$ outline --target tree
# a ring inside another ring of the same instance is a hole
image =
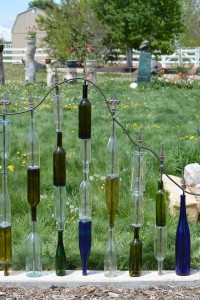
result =
[[[185,28],[185,32],[181,35],[180,40],[180,45],[183,46],[190,46],[195,47],[200,45],[200,1],[198,0],[185,0],[183,6],[183,17]]]
[[[96,17],[91,9],[89,4],[90,0],[62,0],[60,5],[55,5],[53,10],[49,9],[46,10],[46,16],[39,16],[37,21],[38,27],[46,32],[46,37],[43,39],[47,46],[49,54],[65,63],[67,56],[66,49],[72,47],[76,49],[78,58],[83,60],[85,55],[86,48],[88,44],[92,44],[92,46],[95,50],[95,54],[100,56],[105,49],[104,42],[107,30],[107,26],[102,26]]]
[[[172,52],[174,48],[172,41],[176,39],[183,30],[182,17],[182,8],[180,0],[145,0],[147,1],[139,0],[94,0],[92,6],[98,17],[103,23],[108,25],[110,30],[110,37],[112,41],[118,43],[119,47],[128,50],[133,48],[138,49],[142,41],[145,39],[149,40],[151,44],[151,50],[159,50],[164,54]]]
[[[28,3],[28,7],[29,9],[32,8],[36,7],[42,9],[42,10],[46,10],[48,8],[52,8],[55,3],[54,4],[54,0],[34,0]]]

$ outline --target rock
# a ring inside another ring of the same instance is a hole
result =
[[[162,64],[160,62],[153,60],[151,62],[151,74],[154,75],[161,71],[162,67]]]
[[[197,163],[192,163],[194,164],[189,164],[185,166],[184,171],[184,178],[186,182],[186,185],[191,186],[191,187],[200,184],[200,165]]]
[[[169,210],[171,215],[178,214],[179,214],[180,208],[180,196],[182,192],[182,190],[166,176],[164,175],[163,174],[164,189],[169,192]],[[200,206],[195,196],[194,195],[186,194],[186,209],[189,222],[190,221],[197,224],[199,212]],[[170,175],[170,176],[174,182],[176,182],[180,187],[181,185],[181,178],[174,176]],[[186,191],[192,192],[187,187]],[[200,189],[199,192],[200,194]]]

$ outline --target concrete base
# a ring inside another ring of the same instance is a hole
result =
[[[195,286],[200,285],[200,275],[199,271],[193,271],[190,276],[177,276],[174,271],[164,271],[164,275],[158,275],[157,271],[143,271],[142,276],[138,277],[130,277],[128,271],[119,271],[119,276],[112,278],[105,277],[103,271],[89,271],[87,276],[82,276],[82,271],[73,271],[67,270],[66,276],[60,277],[56,275],[54,271],[44,271],[41,277],[33,278],[27,276],[25,272],[21,271],[10,271],[10,276],[4,276],[2,270],[0,273],[0,285],[13,286],[22,287],[27,288],[35,286],[39,288],[48,288],[52,286],[61,287],[67,287],[90,286],[103,286],[101,285],[110,286],[126,289],[127,288],[146,287],[162,285],[163,286],[169,285],[170,286]]]

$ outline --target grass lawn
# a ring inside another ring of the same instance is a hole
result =
[[[133,74],[97,73],[98,85],[105,94],[107,99],[111,99],[114,92],[121,101],[116,112],[117,120],[126,128],[133,140],[137,142],[138,132],[142,126],[143,145],[150,148],[158,154],[163,143],[165,155],[165,168],[169,174],[181,176],[184,166],[189,163],[200,162],[200,110],[199,106],[200,94],[200,83],[172,85],[166,82],[142,85],[137,89],[131,89],[129,84],[133,82]],[[79,186],[83,179],[82,164],[79,157],[80,145],[78,138],[78,111],[77,107],[82,97],[82,81],[75,84],[64,84],[60,87],[64,108],[64,121],[62,125],[63,137],[63,145],[66,150],[67,162],[67,190],[66,209],[67,219],[65,224],[64,239],[68,269],[81,269],[81,264],[78,243],[78,224]],[[93,192],[93,205],[92,246],[88,269],[103,269],[105,248],[108,237],[108,212],[105,201],[104,185],[106,146],[111,133],[111,119],[103,97],[95,87],[89,85],[89,99],[92,104],[92,160],[89,174]],[[12,269],[25,269],[25,242],[31,230],[30,208],[27,202],[26,193],[26,139],[29,131],[30,113],[9,116],[12,122],[12,151],[6,165],[14,166],[14,170],[8,168],[8,189],[12,205],[12,230],[13,252]],[[57,242],[57,227],[53,218],[52,154],[56,145],[56,133],[52,110],[52,97],[54,90],[34,113],[37,132],[41,143],[41,202],[38,207],[38,219],[37,230],[43,241],[43,269],[54,269],[54,259]],[[115,236],[118,252],[118,265],[120,269],[128,270],[129,252],[129,244],[133,236],[129,221],[129,211],[131,195],[130,190],[130,153],[137,149],[127,137],[124,130],[117,125],[117,134],[120,151],[120,200],[115,219]],[[5,92],[12,103],[8,111],[22,111],[28,107],[27,101],[31,91],[35,104],[39,103],[49,90],[46,86],[46,71],[40,71],[37,75],[37,82],[33,84],[25,84],[23,66],[5,64],[6,85],[0,88],[0,98]],[[145,222],[140,234],[143,244],[143,270],[157,270],[157,264],[153,251],[153,240],[155,221],[155,196],[159,174],[159,165],[155,156],[147,152],[147,165],[145,203]],[[164,262],[164,269],[175,269],[175,238],[178,216],[172,218],[167,211],[168,243],[167,256]],[[192,255],[191,264],[192,268],[199,268],[200,254],[199,224],[189,224],[192,243]]]

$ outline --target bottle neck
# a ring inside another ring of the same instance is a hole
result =
[[[57,133],[57,145],[58,147],[62,147],[62,132],[60,131],[58,132]]]
[[[181,195],[180,198],[180,217],[186,218],[187,217],[186,214],[186,210],[185,199],[185,195]]]
[[[31,217],[32,221],[36,222],[36,205],[34,208],[32,205],[31,210]]]
[[[163,190],[163,181],[160,179],[159,178],[158,185],[158,190]]]
[[[139,239],[139,227],[134,227],[134,239],[140,240]]]
[[[87,100],[88,92],[88,85],[84,83],[83,86],[83,99],[86,100]]]
[[[63,243],[63,230],[58,230],[58,243]]]

